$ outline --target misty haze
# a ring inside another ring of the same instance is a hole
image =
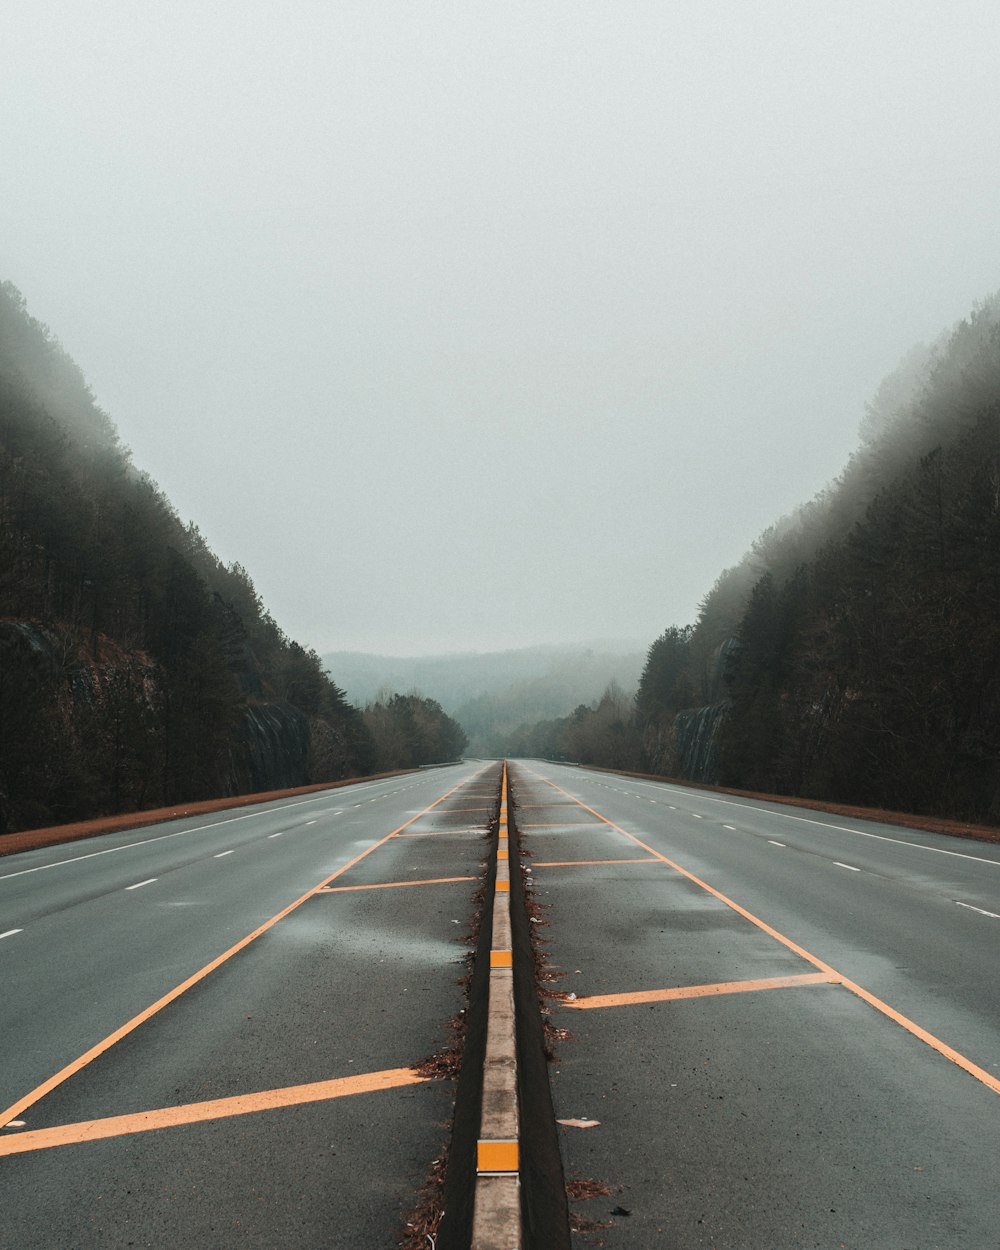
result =
[[[22,1250],[116,1246],[482,1250],[829,1247],[982,1250],[996,1244],[1000,1011],[995,974],[1000,886],[1000,15],[986,2],[649,3],[263,2],[12,0],[2,13],[0,286],[0,1242]]]

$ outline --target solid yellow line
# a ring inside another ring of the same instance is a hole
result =
[[[819,984],[838,984],[838,979],[828,974],[818,973],[734,982],[728,982],[608,995],[583,997],[565,1002],[565,1006],[577,1009],[590,1009],[689,999]]]
[[[475,833],[481,834],[485,832],[483,829],[469,828],[458,828],[454,829],[422,831],[412,833],[402,833],[397,836],[400,838],[422,838],[433,837],[454,836]]]
[[[445,878],[382,883],[350,886],[333,887],[327,886],[320,887],[317,893],[326,892],[345,892],[399,888],[411,886],[419,886],[475,880],[476,878],[469,876],[458,876]]]
[[[17,1101],[0,1114],[0,1128],[90,1063],[267,931],[313,896],[320,889],[339,877],[457,791],[464,783],[459,783],[427,807],[348,862],[217,957],[182,982],[88,1050]]]
[[[557,823],[539,823],[525,824],[522,828],[529,829],[575,828],[597,828],[592,822],[561,822]]]
[[[823,972],[828,974],[847,989],[996,1093],[1000,1095],[1000,1080],[898,1011],[784,935],[719,891],[593,809],[550,780],[543,779],[550,786],[574,801],[581,807],[735,911],[757,927]]]
[[[533,868],[563,866],[598,865],[629,864],[644,864],[661,863],[659,859],[647,857],[641,858],[628,858],[578,861],[546,861],[533,863]]]
[[[430,1078],[419,1075],[411,1069],[393,1069],[256,1093],[71,1124],[0,1137],[0,1156],[10,1155],[259,1112],[422,1083]]]

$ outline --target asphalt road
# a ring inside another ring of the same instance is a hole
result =
[[[567,1179],[589,1190],[602,1183],[609,1192],[571,1205],[578,1220],[592,1223],[579,1244],[634,1250],[707,1247],[725,1250],[985,1250],[1000,1245],[1000,847],[563,766],[521,761],[511,769],[513,808],[548,924],[545,933],[559,991],[576,997],[554,1009],[554,1023],[571,1031],[551,1071],[557,1118],[598,1124],[559,1127]]]
[[[465,943],[499,785],[499,765],[465,764],[0,858],[0,1177],[0,1245],[19,1250],[133,1246],[386,1248],[398,1244],[404,1219],[444,1142],[453,1093],[450,1082],[415,1079],[411,1067],[447,1043],[449,1019],[461,1009]]]

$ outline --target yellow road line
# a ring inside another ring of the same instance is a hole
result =
[[[408,1069],[390,1069],[268,1091],[35,1130],[21,1134],[0,1137],[0,1156],[16,1154],[259,1112],[422,1083],[430,1079]]]
[[[422,886],[475,880],[478,879],[470,876],[458,876],[446,878],[379,883],[362,885],[337,887],[325,886],[319,888],[316,893],[337,892],[345,892],[399,888],[413,886]]]
[[[565,1002],[565,1006],[577,1009],[590,1009],[671,1001],[822,984],[839,984],[838,978],[824,973],[816,973],[734,982],[727,982],[598,996],[588,996]]]
[[[592,860],[558,861],[551,861],[533,862],[532,868],[592,865],[637,864],[660,864],[660,859],[643,856],[642,858],[627,858]]]
[[[430,811],[461,788],[464,782],[458,784],[414,816],[352,859],[221,954],[173,988],[149,1006],[0,1113],[0,1128],[79,1071],[250,944],[326,886]]]
[[[546,784],[568,797],[584,809],[730,908],[821,971],[835,978],[837,982],[996,1093],[1000,1095],[1000,1080],[870,992],[835,969],[719,891],[616,824],[550,780],[542,778]]]
[[[481,833],[485,831],[481,830],[458,829],[452,830],[436,830],[432,831],[400,834],[398,838],[420,838],[465,835],[471,833]]]
[[[559,822],[557,823],[538,823],[526,824],[520,827],[526,829],[545,829],[568,828],[598,828],[593,822]]]

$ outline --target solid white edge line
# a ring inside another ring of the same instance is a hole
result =
[[[135,890],[144,886],[155,882],[158,878],[151,878],[134,884],[124,888],[128,891]]]
[[[854,834],[858,836],[895,843],[909,848],[985,863],[1000,869],[1000,859],[992,859],[925,845],[919,843],[795,815],[788,812],[772,810],[766,807],[756,807],[749,803],[740,803],[733,800],[721,799],[699,791],[699,800],[719,803],[746,809],[765,815],[780,817],[822,827],[824,827]],[[669,793],[676,793],[676,790],[668,786],[652,787],[651,788],[659,788]],[[944,833],[931,836],[955,837],[956,835]]]
[[[303,798],[279,807],[268,807],[264,810],[249,812],[223,820],[150,838],[73,857],[69,859],[40,865],[12,873],[0,875],[0,881],[14,878],[47,869],[79,862],[104,855],[202,831],[285,810],[318,801],[328,801],[328,791],[316,795]],[[189,817],[180,816],[171,818],[171,821],[187,819]],[[342,814],[342,810],[332,813],[336,815]],[[26,851],[12,854],[30,853]],[[411,784],[405,789],[414,788]],[[116,831],[108,831],[110,835]]]

